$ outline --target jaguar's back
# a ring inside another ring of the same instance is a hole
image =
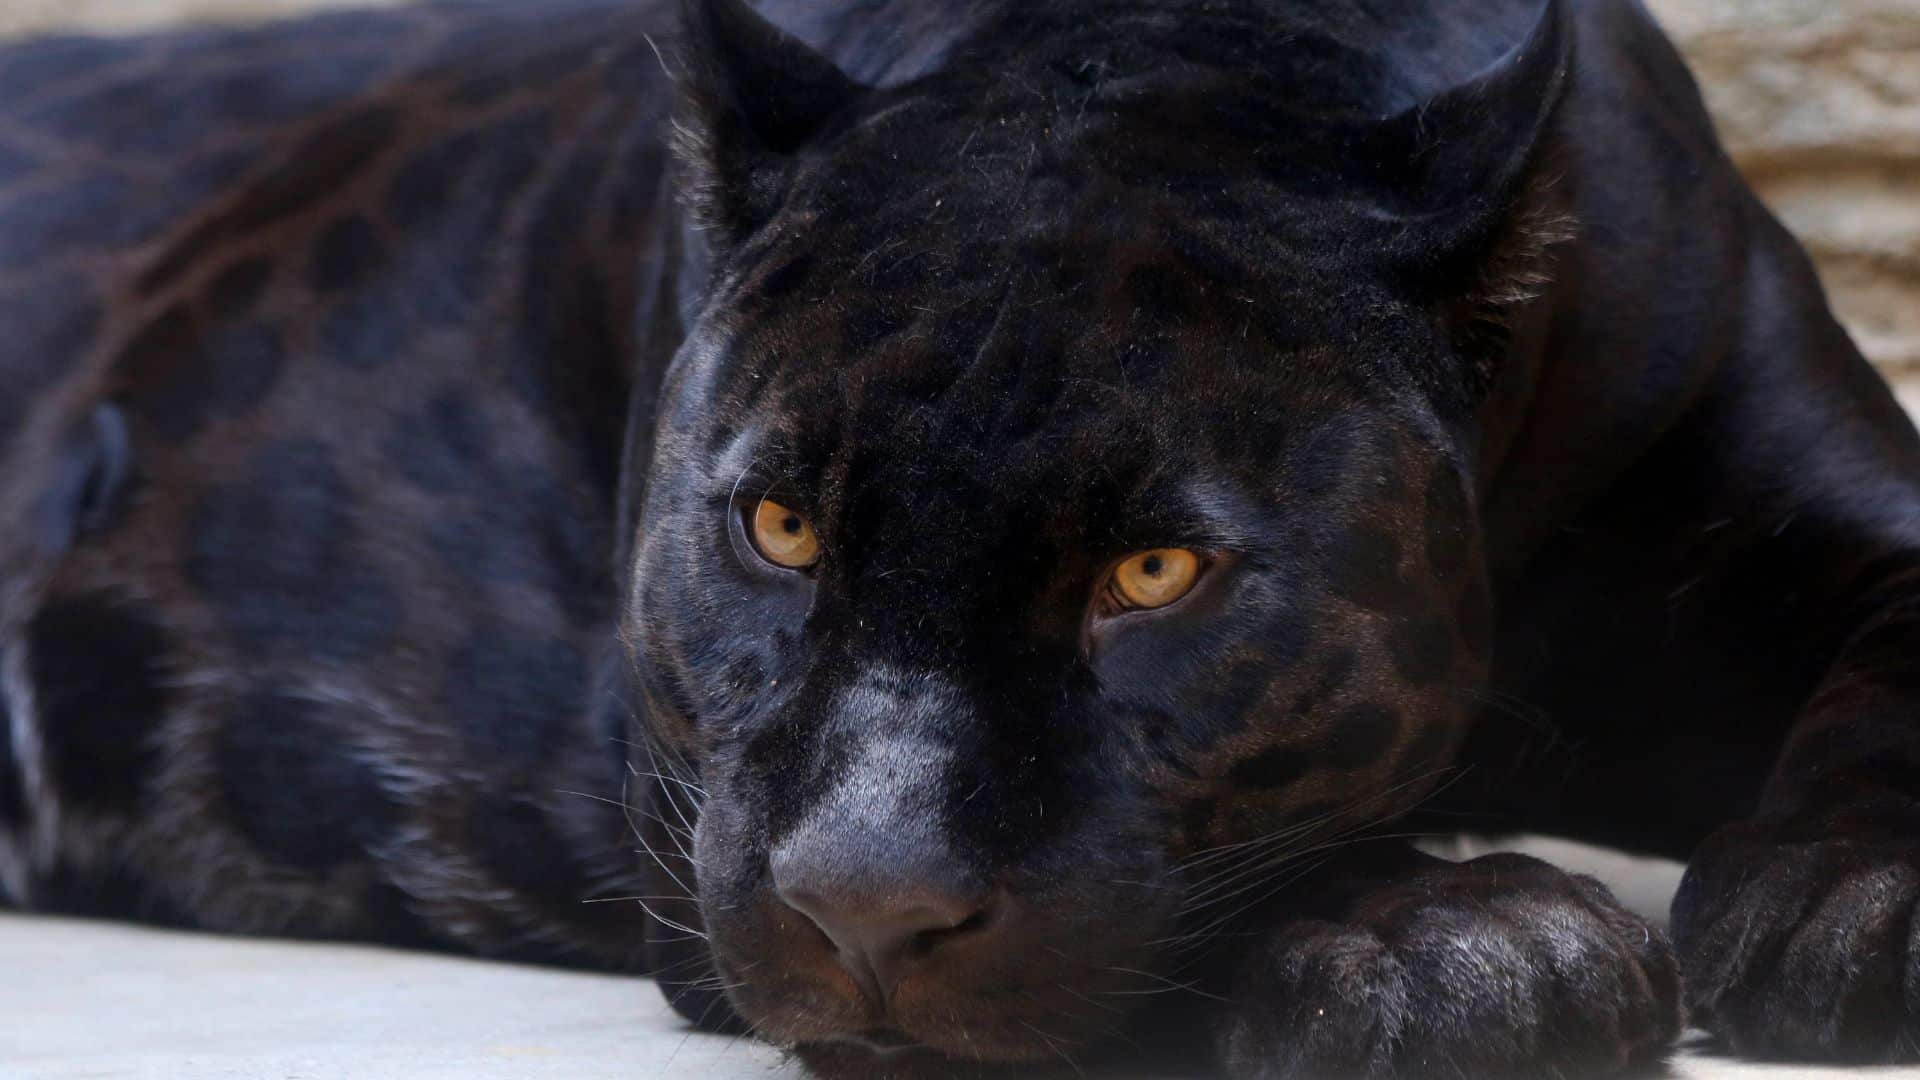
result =
[[[634,966],[641,946],[637,908],[579,900],[639,892],[621,799],[625,774],[614,633],[614,511],[629,401],[664,356],[636,334],[671,291],[664,130],[666,74],[650,40],[669,20],[664,4],[607,0],[556,4],[454,3],[123,40],[58,37],[0,49],[0,493],[5,529],[0,613],[9,737],[0,738],[0,895],[39,908],[136,913],[223,928],[436,940],[479,950]]]

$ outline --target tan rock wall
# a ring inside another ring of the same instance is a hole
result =
[[[1842,318],[1870,356],[1894,377],[1911,382],[1920,401],[1920,0],[1646,0],[1692,61],[1730,150],[1769,201],[1813,251]],[[131,28],[179,18],[231,18],[351,5],[356,0],[0,0],[0,34],[54,26]]]
[[[45,29],[78,27],[117,30],[137,29],[188,19],[249,19],[331,8],[361,7],[396,2],[400,0],[0,0],[0,35]]]

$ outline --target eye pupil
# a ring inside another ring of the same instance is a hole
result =
[[[1162,571],[1164,567],[1161,557],[1157,555],[1149,555],[1142,561],[1142,571],[1149,576],[1158,576]]]
[[[782,522],[782,530],[791,535],[798,535],[802,528],[802,523],[800,519],[797,515],[789,515]]]

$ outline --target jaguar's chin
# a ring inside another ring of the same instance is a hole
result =
[[[1143,990],[1132,981],[1019,980],[970,985],[934,978],[917,978],[878,1006],[852,983],[816,973],[813,977],[778,976],[761,969],[761,979],[734,978],[733,1004],[759,1037],[792,1048],[813,1071],[828,1076],[990,1075],[1002,1068],[1082,1062],[1105,1043],[1109,1032],[1118,1028]]]
[[[1073,1071],[1062,1057],[1026,1058],[1014,1061],[988,1061],[956,1056],[918,1045],[879,1048],[858,1040],[814,1043],[796,1047],[796,1055],[811,1074],[827,1080],[872,1080],[879,1077],[889,1080],[951,1080],[958,1077],[1045,1077],[1056,1073],[1048,1065],[1057,1066],[1059,1075],[1068,1075]]]
[[[1036,1009],[1030,1014],[1016,1008],[996,1018],[981,1016],[914,1035],[905,1030],[881,1028],[794,1045],[794,1054],[811,1073],[826,1080],[888,1078],[897,1080],[1018,1077],[1027,1080],[1108,1072],[1184,1074],[1205,1050],[1207,1026],[1200,999],[1166,1001],[1154,1007],[1155,1023],[1143,1026],[1125,1004],[1110,1005],[1095,991],[1077,994],[1080,1003],[1101,1002],[1091,1009],[1101,1020],[1090,1024],[1054,1010]],[[1122,1003],[1137,999],[1139,991],[1127,991],[1114,998]]]
[[[999,1069],[1076,1060],[1098,1043],[1102,1030],[1085,1016],[1047,1007],[1047,996],[1024,988],[960,999],[948,996],[943,1002],[896,1008],[881,1017],[862,1007],[814,1010],[802,1003],[769,1011],[751,1024],[762,1037],[791,1046],[809,1066],[822,1075],[870,1076],[967,1075]],[[1099,1011],[1108,1022],[1118,1021],[1123,1005]]]
[[[1060,1026],[1050,1029],[1030,1020],[1010,1016],[997,1022],[981,1022],[978,1033],[957,1024],[915,1036],[900,1029],[875,1029],[795,1046],[795,1054],[812,1074],[832,1080],[844,1077],[874,1078],[1037,1077],[1077,1074],[1100,1054],[1100,1043],[1085,1029],[1075,1032]]]

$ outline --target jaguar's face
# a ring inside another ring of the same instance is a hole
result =
[[[718,981],[741,1017],[776,1042],[911,1044],[974,1060],[1043,1059],[1109,1031],[1132,1005],[1192,977],[1191,960],[1260,907],[1283,901],[1291,872],[1417,800],[1442,778],[1486,659],[1488,606],[1462,453],[1413,370],[1456,362],[1432,316],[1386,276],[1275,240],[1322,211],[1253,179],[1225,188],[1147,182],[1138,171],[1195,134],[1127,113],[1059,132],[1055,112],[1009,105],[990,85],[887,92],[785,168],[778,207],[721,253],[713,291],[668,380],[637,553],[629,622],[656,736],[695,766],[702,793],[689,860]],[[1265,200],[1288,208],[1281,219],[1251,213]]]

